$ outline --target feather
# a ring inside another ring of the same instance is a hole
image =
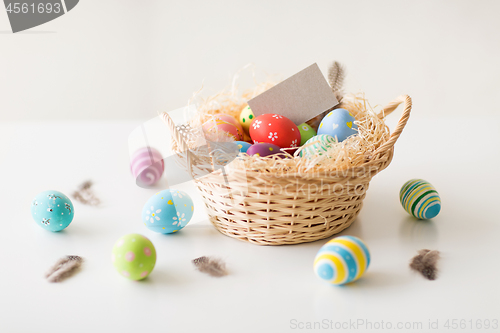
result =
[[[90,205],[92,206],[96,206],[100,204],[100,199],[96,197],[92,189],[93,184],[92,181],[88,180],[88,181],[83,182],[78,188],[72,195],[76,200],[84,204]]]
[[[341,66],[339,62],[335,61],[334,61],[330,67],[329,69],[328,76],[328,81],[338,101],[341,102],[341,101],[343,97],[343,86],[345,75],[345,71],[343,67]]]
[[[48,271],[45,276],[49,282],[60,282],[65,279],[75,274],[81,266],[84,261],[82,257],[77,256],[73,255],[69,255],[58,260]]]
[[[421,273],[424,277],[430,280],[435,280],[437,277],[437,263],[440,257],[439,251],[435,250],[422,249],[418,251],[418,255],[412,258],[410,262],[410,268],[416,271]]]
[[[193,260],[192,261],[198,271],[202,272],[214,277],[221,277],[227,275],[228,273],[226,269],[226,264],[220,259],[206,256],[202,256]]]

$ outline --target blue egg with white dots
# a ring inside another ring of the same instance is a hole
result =
[[[342,142],[349,137],[358,133],[358,127],[355,123],[356,119],[349,111],[345,109],[340,108],[333,110],[326,115],[321,122],[317,132],[318,135],[322,134],[326,134],[336,138],[338,142]]]
[[[185,227],[192,218],[194,211],[194,203],[188,194],[182,191],[173,189],[168,189],[157,193],[150,198],[143,207],[142,214],[143,223],[151,230],[156,232],[165,234],[174,233]]]
[[[253,145],[249,143],[244,141],[235,141],[234,143],[236,144],[238,148],[241,153],[246,153],[248,149],[248,148],[252,146]]]
[[[62,230],[69,226],[74,217],[74,208],[70,199],[65,195],[58,191],[50,190],[39,193],[33,200],[31,206],[31,214],[36,223],[36,224],[49,231],[57,232]]]

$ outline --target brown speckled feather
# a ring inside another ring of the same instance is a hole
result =
[[[98,206],[100,203],[100,199],[96,197],[92,189],[93,183],[89,180],[84,182],[80,185],[76,191],[74,191],[72,195],[74,199],[84,204],[94,206]]]
[[[49,282],[60,282],[65,279],[75,274],[81,266],[84,260],[81,257],[73,255],[69,255],[58,260],[48,271],[45,276]]]
[[[228,273],[226,269],[226,265],[221,259],[205,256],[197,258],[192,261],[198,271],[202,272],[214,277],[221,277],[227,275]]]
[[[423,249],[418,251],[418,255],[412,258],[410,262],[410,268],[422,274],[426,278],[430,280],[435,280],[437,277],[437,262],[441,256],[438,250],[434,250]]]

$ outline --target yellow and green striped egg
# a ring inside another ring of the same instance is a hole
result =
[[[431,219],[438,215],[441,209],[441,200],[439,195],[435,188],[427,181],[420,179],[412,179],[405,183],[400,190],[400,201],[404,209],[411,215],[419,219]]]
[[[370,255],[367,245],[360,239],[353,236],[341,236],[333,239],[326,243],[318,252],[314,261],[314,271],[319,278],[334,285],[342,285],[357,280],[365,273],[369,266],[370,262]]]

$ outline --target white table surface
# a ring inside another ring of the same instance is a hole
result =
[[[354,224],[342,233],[361,237],[371,249],[372,261],[368,272],[355,283],[341,287],[326,285],[313,274],[312,263],[316,252],[327,240],[292,246],[265,247],[244,243],[220,234],[209,224],[200,199],[191,183],[178,185],[195,199],[195,215],[186,228],[174,235],[161,235],[146,229],[139,219],[143,205],[156,190],[137,187],[129,172],[127,140],[129,133],[142,122],[68,122],[0,123],[0,152],[2,228],[0,234],[0,332],[294,332],[312,322],[344,324],[344,332],[385,331],[380,325],[391,324],[395,332],[397,324],[423,326],[398,330],[406,332],[479,332],[500,330],[474,329],[478,320],[500,320],[499,260],[500,255],[498,211],[500,118],[485,118],[478,125],[470,118],[420,118],[416,110],[396,147],[395,157],[390,167],[373,179],[361,212]],[[37,226],[31,218],[30,202],[39,191],[57,189],[69,195],[86,178],[95,181],[95,191],[103,202],[101,207],[89,207],[74,201],[76,215],[71,225],[63,232],[50,233]],[[158,257],[156,268],[147,280],[136,282],[125,279],[116,272],[111,262],[111,249],[117,238],[128,233],[140,233],[151,239],[157,249]],[[429,180],[441,194],[443,205],[442,213],[431,221],[418,221],[410,217],[400,206],[398,195],[400,187],[407,179],[419,177]],[[44,271],[59,258],[70,253],[82,256],[87,260],[80,273],[60,284],[50,284],[43,277]],[[421,248],[441,250],[440,275],[436,281],[428,281],[408,269],[408,261]],[[212,278],[194,270],[191,260],[202,255],[219,256],[227,262],[230,274],[223,278]],[[446,320],[465,320],[467,328],[445,329]],[[365,325],[347,326],[350,322],[371,321],[373,329]],[[439,330],[429,328],[429,321],[438,322]],[[334,328],[323,327],[322,331],[342,331]],[[390,116],[392,129],[397,116]]]

